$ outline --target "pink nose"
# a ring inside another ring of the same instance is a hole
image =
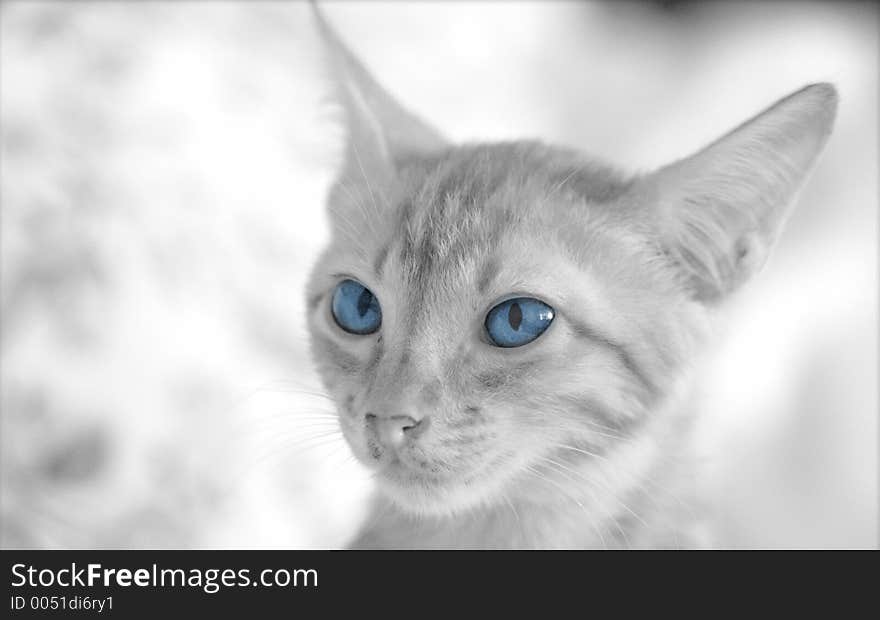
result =
[[[426,419],[416,420],[410,416],[400,415],[385,417],[377,416],[373,414],[366,414],[367,429],[377,439],[380,444],[387,448],[399,448],[408,440],[417,438],[426,429]]]

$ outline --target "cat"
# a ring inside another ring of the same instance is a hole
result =
[[[310,273],[306,299],[312,356],[325,388],[336,404],[341,429],[356,458],[375,472],[377,491],[367,519],[351,544],[352,548],[695,548],[712,546],[706,515],[692,491],[696,463],[689,431],[697,414],[691,399],[694,369],[717,307],[764,265],[801,187],[830,134],[837,109],[837,91],[828,83],[812,84],[784,98],[693,155],[646,174],[628,175],[571,149],[530,141],[454,145],[399,103],[370,76],[312,3],[347,135],[343,160],[327,201],[332,237]]]

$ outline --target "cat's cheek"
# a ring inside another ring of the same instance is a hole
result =
[[[340,426],[344,437],[356,459],[363,465],[369,469],[376,471],[387,469],[391,461],[397,459],[396,455],[371,438],[364,425],[361,417],[356,415],[345,417],[340,413]]]
[[[366,442],[365,434],[356,430],[352,423],[341,420],[340,423],[343,435],[351,450],[356,459],[368,468],[376,468],[378,464],[376,459],[369,452]]]

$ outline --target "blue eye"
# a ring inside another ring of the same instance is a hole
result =
[[[378,300],[372,292],[361,284],[353,280],[348,279],[341,282],[336,288],[332,296],[331,310],[335,321],[344,331],[358,335],[366,335],[376,332],[381,324],[381,308]]]
[[[488,313],[485,320],[485,328],[492,343],[499,347],[509,348],[522,346],[531,342],[540,336],[549,326],[553,320],[555,315],[553,308],[534,298],[521,297],[507,300],[493,307]]]

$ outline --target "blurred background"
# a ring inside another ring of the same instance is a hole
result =
[[[333,428],[307,355],[303,298],[304,279],[327,233],[322,203],[341,151],[341,132],[327,97],[316,35],[305,3],[262,2],[10,2],[0,5],[0,217],[0,459],[0,547],[260,547],[343,547],[363,515],[370,482]],[[689,154],[787,93],[811,82],[832,81],[842,96],[836,129],[768,268],[729,304],[702,383],[704,484],[718,512],[718,544],[724,547],[875,547],[877,543],[877,421],[878,10],[876,3],[666,2],[454,2],[325,3],[327,17],[389,90],[456,140],[538,138],[574,146],[636,172]]]

